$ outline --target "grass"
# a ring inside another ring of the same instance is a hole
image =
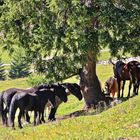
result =
[[[140,96],[138,96],[123,103],[107,110],[97,115],[81,116],[82,117],[73,118],[61,121],[59,121],[52,123],[40,125],[36,127],[32,127],[26,126],[21,130],[17,128],[16,131],[10,130],[9,128],[1,127],[0,128],[0,139],[3,140],[22,140],[26,139],[35,140],[67,140],[65,139],[72,140],[106,140],[111,139],[109,140],[128,138],[135,138],[139,139],[140,137],[140,103],[139,105],[140,100]]]
[[[15,87],[20,88],[28,88],[29,86],[26,80],[28,79],[26,78],[19,78],[21,79],[8,80],[4,81],[0,81],[0,91],[6,90],[6,89]]]
[[[132,139],[140,139],[140,96],[131,99],[105,111],[97,115],[92,115],[82,116],[61,121],[57,121],[52,123],[45,124],[34,127],[31,125],[24,125],[24,127],[21,131],[17,126],[15,132],[9,128],[4,127],[0,124],[0,140],[37,140],[67,140],[65,139],[72,140],[111,140],[127,138]],[[78,110],[82,108],[84,104],[84,100],[79,101],[73,96],[69,96],[68,102],[60,105],[57,112],[57,116],[65,115]],[[18,79],[5,81],[0,81],[0,91],[13,87],[22,88],[26,88],[30,86],[26,83],[27,78]],[[112,65],[97,65],[97,73],[101,83],[102,87],[104,87],[104,83],[109,77],[113,75]],[[78,77],[74,77],[65,81],[66,82],[78,82]],[[108,59],[108,52],[105,51],[101,59],[104,60]],[[127,85],[125,88],[125,93],[127,93],[128,87]]]

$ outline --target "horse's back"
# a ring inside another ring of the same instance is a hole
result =
[[[38,102],[38,96],[35,94],[24,92],[19,92],[15,95],[14,95],[13,99],[17,100],[18,106],[20,109],[28,110],[31,111],[37,106]]]

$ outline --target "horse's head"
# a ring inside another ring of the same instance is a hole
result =
[[[65,83],[61,85],[67,86],[65,87],[68,89],[71,94],[72,94],[80,100],[82,100],[82,95],[81,90],[79,85],[75,83]]]
[[[106,93],[110,94],[111,93],[111,89],[113,85],[114,79],[115,78],[111,77],[105,82],[105,89]]]
[[[62,101],[67,102],[68,98],[67,97],[66,89],[62,86],[59,84],[51,84],[50,87],[53,88],[54,92],[55,92],[56,96],[58,96]]]
[[[120,69],[126,65],[123,61],[120,60],[116,62],[113,66],[114,77],[117,78],[118,78],[118,75],[120,71]]]

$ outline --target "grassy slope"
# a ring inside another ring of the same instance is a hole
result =
[[[17,140],[22,140],[26,139],[35,140],[64,140],[68,139],[79,140],[95,140],[111,139],[126,138],[139,137],[140,139],[140,106],[139,101],[140,103],[140,97],[136,97],[115,107],[101,113],[97,115],[85,116],[64,120],[60,122],[55,122],[52,124],[46,124],[35,127],[25,127],[21,130],[17,129],[16,131],[13,131],[4,127],[0,127],[0,139]]]
[[[132,136],[139,137],[140,135],[140,112],[139,110],[140,106],[139,101],[140,103],[140,97],[136,97],[124,103],[106,111],[98,115],[87,116],[83,116],[76,118],[65,120],[61,122],[56,122],[53,124],[49,124],[41,125],[37,127],[32,127],[26,126],[21,130],[17,129],[16,131],[12,131],[8,128],[6,128],[2,126],[0,126],[0,140],[16,140],[28,139],[32,140],[39,139],[45,140],[47,139],[51,140],[64,139],[71,139],[90,140],[98,139],[96,140],[103,139],[114,139],[122,137],[134,137]],[[58,108],[57,114],[58,116],[68,114],[74,111],[81,109],[83,106],[84,102],[83,100],[79,102],[74,96],[69,96],[69,100],[68,103],[60,105],[59,110]],[[0,83],[0,91],[4,90],[8,88],[15,87],[24,88],[29,87],[27,83],[26,82],[26,78],[22,78],[24,79],[19,79],[1,82]],[[103,88],[103,86],[105,81],[108,77],[112,75],[112,66],[110,65],[98,65],[97,68],[97,72]],[[101,55],[101,60],[104,60],[108,59],[108,52],[103,52],[103,55]],[[71,79],[66,80],[66,82],[78,82],[78,78],[74,77]],[[127,91],[127,87],[126,85],[126,89]],[[7,61],[8,59],[5,62]]]
[[[2,126],[0,128],[0,140],[20,140],[25,139],[36,140],[40,139],[45,140],[47,139],[52,140],[57,140],[63,139],[61,140],[70,139],[84,140],[105,139],[114,139],[122,137],[139,137],[140,135],[140,109],[139,111],[140,106],[139,101],[140,103],[140,97],[136,97],[115,107],[103,112],[98,115],[87,116],[83,116],[76,118],[65,120],[60,122],[56,122],[52,124],[46,124],[35,127],[29,127],[29,125],[24,126],[24,129],[20,130],[17,127],[17,131],[13,131],[8,128],[6,128]],[[57,114],[59,116],[71,113],[72,112],[81,109],[83,106],[84,101],[83,100],[79,102],[74,96],[69,96],[69,100],[68,103],[64,104],[64,102],[59,108]],[[17,80],[13,80],[4,82],[0,82],[0,90],[3,90],[12,87],[17,87],[24,88],[28,87],[27,82],[26,84],[26,79],[15,79]],[[112,66],[110,65],[98,65],[97,68],[97,72],[102,85],[108,77],[112,75]],[[74,77],[73,79],[69,79],[66,81],[70,81],[77,82],[77,79]]]

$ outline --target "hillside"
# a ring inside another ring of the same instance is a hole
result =
[[[24,129],[21,130],[17,128],[17,130],[15,131],[8,128],[2,127],[0,127],[0,139],[9,140],[22,140],[26,139],[35,140],[67,140],[65,139],[74,140],[92,140],[115,139],[132,138],[139,139],[140,137],[140,102],[140,96],[131,99],[125,102],[107,110],[97,115],[82,116],[80,117],[68,119],[67,120],[52,122],[54,123],[45,124],[35,127],[24,126]]]

